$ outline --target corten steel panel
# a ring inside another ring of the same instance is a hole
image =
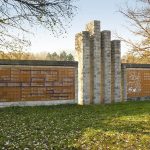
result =
[[[0,97],[2,101],[12,101],[16,100],[14,101],[20,100],[21,96],[21,94],[20,87],[14,87],[16,88],[12,87],[0,87]]]
[[[4,83],[8,81],[10,81],[11,75],[11,69],[10,68],[6,68],[2,67],[4,68],[0,68],[0,83]]]
[[[18,66],[16,67],[0,67],[0,101],[11,101],[9,102],[16,101],[31,101],[48,100],[46,101],[53,100],[67,100],[74,99],[75,97],[75,68],[59,67],[40,67],[22,66]]]
[[[132,68],[134,69],[127,69],[127,96],[130,97],[143,97],[150,96],[150,69],[136,69]]]

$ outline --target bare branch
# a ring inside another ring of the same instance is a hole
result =
[[[72,5],[75,0],[0,0],[0,33],[1,37],[0,38],[0,42],[4,39],[5,35],[9,35],[10,33],[10,37],[13,37],[12,32],[14,30],[19,30],[24,32],[28,32],[28,30],[26,27],[27,24],[31,25],[41,25],[47,29],[52,33],[55,35],[58,35],[66,32],[66,28],[67,28],[75,13],[76,7]],[[3,43],[0,43],[0,45],[3,45]]]
[[[122,14],[130,21],[131,25],[132,26],[128,27],[129,31],[136,36],[140,36],[141,38],[141,40],[136,42],[131,40],[132,39],[126,39],[122,37],[119,36],[120,39],[128,45],[130,49],[128,53],[125,55],[129,56],[128,59],[133,60],[135,60],[136,59],[136,62],[145,62],[146,59],[149,63],[148,58],[150,58],[150,1],[148,0],[140,0],[138,1],[144,3],[144,5],[140,5],[139,7],[131,8],[128,6],[127,5],[126,9],[120,9],[120,13]],[[130,59],[134,57],[135,57],[134,59]],[[138,61],[137,57],[138,58],[140,59]],[[132,28],[133,27],[135,28]]]

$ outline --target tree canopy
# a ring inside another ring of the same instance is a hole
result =
[[[47,60],[60,61],[74,61],[74,57],[71,53],[67,54],[65,51],[63,51],[59,54],[55,53],[57,52],[52,53],[48,53],[46,57]]]
[[[129,28],[128,28],[131,33],[137,37],[139,37],[139,39],[138,41],[134,41],[130,39],[121,38],[123,41],[127,43],[130,49],[130,50],[127,55],[126,58],[129,58],[134,57],[134,61],[135,59],[137,63],[144,62],[150,63],[150,1],[148,0],[139,0],[137,1],[138,5],[135,6],[135,8],[127,6],[126,9],[120,9],[120,12],[130,21],[131,25]],[[133,59],[130,59],[130,60],[131,61]],[[128,57],[129,55],[130,57]]]
[[[66,32],[66,27],[72,19],[75,13],[76,6],[75,8],[74,3],[75,0],[0,0],[0,42],[1,50],[3,47],[8,48],[8,46],[11,45],[9,48],[13,45],[9,43],[12,41],[10,40],[14,39],[19,42],[23,44],[29,43],[28,42],[14,33],[18,30],[20,30],[24,32],[30,32],[27,27],[29,25],[33,26],[34,25],[41,25],[45,27],[49,30],[54,34],[60,34]]]

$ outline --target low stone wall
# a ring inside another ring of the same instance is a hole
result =
[[[21,106],[32,105],[30,106],[37,105],[44,105],[73,103],[77,103],[78,85],[78,80],[77,82],[78,76],[77,69],[78,63],[76,62],[68,62],[62,61],[64,62],[56,61],[28,61],[22,60],[24,61],[10,60],[0,60],[0,106],[10,106],[17,105]]]
[[[40,101],[42,100],[38,101],[39,100],[35,101],[26,101],[22,102],[24,101],[10,102],[0,102],[0,107],[8,107],[12,106],[10,107],[15,106],[44,106],[53,105],[68,104],[76,104],[77,103],[74,99],[72,100],[61,100],[47,101]]]
[[[145,96],[147,97],[129,97],[128,96],[127,101],[142,101],[149,100],[150,102],[150,96]]]

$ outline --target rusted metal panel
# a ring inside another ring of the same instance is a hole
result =
[[[127,72],[127,97],[143,97],[150,96],[150,70],[149,68],[145,69],[147,68],[131,68],[129,69],[128,67]]]
[[[71,67],[58,67],[34,66],[36,67],[28,66],[13,66],[7,67],[3,66],[2,68],[0,65],[0,102],[5,101],[11,102],[14,101],[34,101],[38,100],[43,101],[48,100],[46,101],[53,100],[66,100],[75,99],[75,68]]]

